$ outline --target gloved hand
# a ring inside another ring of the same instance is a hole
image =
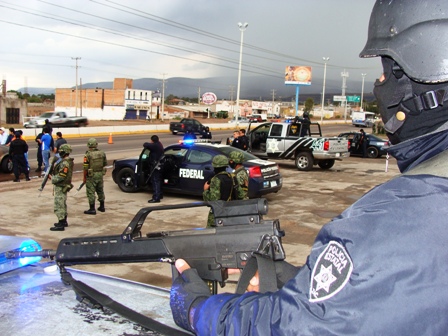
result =
[[[196,269],[191,269],[189,265],[182,259],[178,259],[175,265],[180,274],[177,278],[173,280],[173,284],[170,293],[170,304],[174,320],[177,325],[187,330],[194,332],[192,325],[195,309],[211,295],[208,287],[205,283],[199,276]]]

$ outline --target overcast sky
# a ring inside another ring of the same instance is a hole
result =
[[[217,76],[234,76],[237,83],[241,35],[237,22],[248,22],[248,26],[244,33],[242,84],[245,76],[265,76],[283,77],[286,65],[304,65],[312,67],[313,77],[312,85],[321,86],[324,69],[323,57],[329,57],[327,68],[327,79],[340,80],[342,86],[341,72],[345,69],[349,74],[348,81],[361,81],[363,72],[367,82],[373,82],[381,73],[381,64],[378,58],[362,59],[358,56],[366,41],[368,23],[374,0],[152,0],[0,0],[0,28],[2,39],[0,47],[0,75],[7,80],[7,90],[15,90],[25,87],[73,87],[76,82],[76,58],[78,58],[78,78],[84,83],[112,81],[116,76],[135,79],[148,77],[157,78],[183,77],[198,78]]]

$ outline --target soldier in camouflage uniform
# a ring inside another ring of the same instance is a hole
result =
[[[229,163],[230,167],[234,170],[233,174],[235,175],[237,182],[238,186],[237,191],[237,199],[242,200],[249,199],[248,194],[249,178],[248,173],[246,169],[242,164],[244,161],[244,153],[237,151],[232,151],[229,155]]]
[[[97,194],[100,205],[97,210],[105,213],[105,208],[104,203],[105,199],[103,177],[106,172],[107,159],[105,153],[97,148],[98,144],[95,138],[90,138],[87,144],[89,149],[85,154],[83,164],[84,178],[83,182],[86,183],[86,192],[90,208],[84,212],[85,214],[96,215],[95,204],[95,193]]]
[[[72,158],[68,158],[72,150],[69,144],[64,144],[59,147],[60,158],[50,173],[52,176],[52,183],[54,186],[54,212],[58,219],[58,223],[55,223],[53,227],[50,228],[51,231],[64,231],[68,225],[67,220],[67,206],[66,202],[67,198],[67,193],[73,188],[73,184],[71,183],[74,163]]]
[[[213,201],[220,200],[229,201],[237,198],[234,191],[235,182],[232,176],[226,170],[229,164],[229,161],[227,157],[223,155],[217,155],[212,159],[212,164],[214,168],[215,175],[211,179],[204,184],[204,188],[203,197],[204,201]],[[207,222],[207,227],[211,227],[214,226],[214,215],[211,208],[210,210]]]

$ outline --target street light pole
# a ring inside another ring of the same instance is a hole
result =
[[[360,112],[363,112],[363,100],[364,86],[364,82],[366,74],[367,73],[363,73],[361,74],[362,76],[362,88],[361,92],[360,107]]]
[[[236,112],[236,124],[238,127],[239,123],[239,106],[240,88],[241,76],[242,60],[243,42],[243,38],[244,32],[246,29],[248,25],[248,23],[246,23],[242,24],[241,21],[238,25],[239,29],[241,32],[240,53],[239,63],[238,82],[237,87],[237,91]]]
[[[77,112],[78,110],[78,60],[82,59],[80,58],[82,57],[72,57],[72,59],[76,61],[76,84],[75,101],[76,99],[75,106],[75,116],[78,116]]]
[[[323,86],[322,96],[321,113],[321,125],[323,122],[324,107],[325,97],[325,88],[326,76],[326,72],[327,62],[328,62],[330,58],[328,57],[323,57],[324,65],[324,69]]]

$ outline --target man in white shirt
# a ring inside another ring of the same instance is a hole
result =
[[[8,136],[3,127],[0,127],[0,145],[5,145],[7,139],[7,135]]]

